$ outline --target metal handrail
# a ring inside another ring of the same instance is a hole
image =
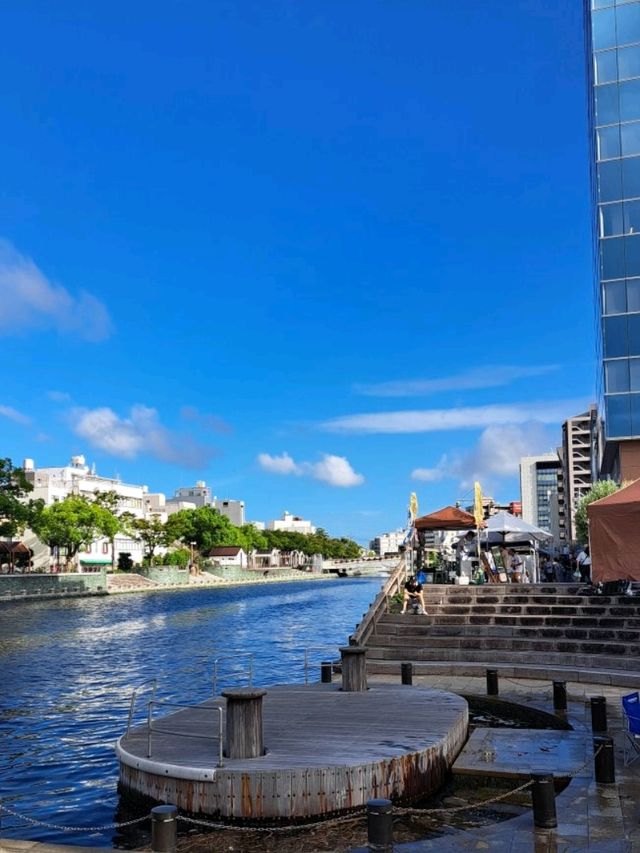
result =
[[[375,630],[376,623],[379,616],[387,610],[389,599],[400,590],[408,568],[404,554],[400,559],[397,566],[387,580],[376,598],[350,638],[349,644],[364,645],[369,637]]]
[[[248,658],[248,666],[246,671],[248,678],[248,686],[251,687],[253,682],[254,662],[254,652],[248,652],[234,651],[234,654],[226,654],[216,657],[213,662],[214,667],[212,683],[213,695],[215,698],[217,689],[218,677],[218,665],[221,660],[235,660],[239,658]]]
[[[127,735],[129,733],[134,713],[136,700],[139,692],[149,685],[153,685],[152,690],[152,701],[155,700],[157,688],[157,678],[152,678],[143,682],[134,689],[132,695],[130,703],[126,733]]]
[[[309,670],[309,666],[308,653],[311,651],[326,651],[330,650],[337,654],[337,645],[328,645],[316,646],[310,646],[304,648],[304,678],[305,684],[309,684],[308,674]]]
[[[201,735],[187,732],[180,730],[153,728],[153,706],[164,706],[201,711],[214,711],[218,713],[218,732],[217,736],[218,742],[218,767],[224,767],[223,754],[223,709],[218,706],[195,706],[159,700],[152,700],[148,703],[147,720],[147,758],[152,758],[152,732],[160,733],[200,739],[215,739],[217,735]]]

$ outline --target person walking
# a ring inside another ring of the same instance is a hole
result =
[[[588,583],[591,581],[591,559],[589,546],[587,546],[578,554],[577,561],[577,566],[579,570],[581,582]]]

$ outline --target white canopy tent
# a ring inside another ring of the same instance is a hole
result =
[[[527,522],[520,518],[505,511],[500,511],[486,520],[486,525],[481,534],[482,538],[488,537],[489,543],[513,543],[525,541],[546,542],[554,538],[552,534]]]

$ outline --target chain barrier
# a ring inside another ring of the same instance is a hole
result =
[[[4,813],[23,820],[31,825],[40,826],[45,828],[68,832],[93,832],[124,828],[130,826],[149,820],[149,815],[124,822],[118,823],[112,823],[100,826],[69,826],[50,823],[31,818],[19,812],[12,809],[0,802],[0,816]]]
[[[200,819],[178,814],[177,820],[187,824],[211,829],[251,833],[294,833],[320,826],[324,827],[358,821],[366,812],[366,806],[362,806],[348,814],[329,819],[323,819],[307,823],[301,823],[289,826],[243,827]],[[517,787],[487,800],[451,807],[421,809],[414,807],[393,806],[393,815],[413,815],[427,818],[431,817],[451,815],[465,811],[484,808],[504,800],[533,786],[535,780],[531,779]],[[92,832],[123,828],[144,822],[149,820],[149,815],[119,823],[113,823],[101,826],[86,826],[82,827],[59,825],[34,819],[12,809],[0,802],[0,816],[4,812],[25,821],[30,824],[65,832]],[[604,748],[603,744],[597,748],[592,757],[588,757],[580,767],[566,774],[564,778],[576,778],[594,760]]]

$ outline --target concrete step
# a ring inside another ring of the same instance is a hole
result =
[[[640,648],[636,642],[631,643],[612,640],[592,640],[588,638],[548,638],[545,633],[543,636],[530,637],[485,635],[457,636],[436,636],[414,637],[392,636],[380,639],[380,645],[385,648],[404,649],[402,648],[457,649],[463,651],[479,649],[550,653],[568,653],[592,655],[612,655],[629,658],[637,657],[640,663]]]
[[[525,604],[453,604],[447,603],[440,605],[434,602],[425,601],[425,607],[428,615],[447,615],[451,616],[480,615],[515,615],[542,616],[605,615],[627,618],[640,617],[640,600],[635,599],[635,603],[622,605],[616,603],[608,605],[603,603],[588,604],[583,601],[577,605],[560,605],[554,604],[542,605],[533,603]],[[399,611],[388,616],[401,615]]]
[[[395,644],[396,641],[412,643],[416,640],[440,637],[478,637],[487,636],[531,639],[543,638],[554,639],[562,638],[578,640],[615,641],[634,643],[640,641],[640,624],[636,630],[630,630],[628,623],[624,621],[618,622],[616,628],[605,628],[594,626],[575,626],[570,623],[557,627],[546,625],[535,627],[528,627],[520,624],[510,625],[493,624],[479,625],[456,625],[422,624],[417,619],[405,627],[378,625],[376,632],[376,643]]]
[[[404,646],[400,647],[376,647],[368,647],[367,664],[376,661],[434,661],[468,663],[485,662],[492,666],[497,663],[526,665],[551,666],[569,666],[576,669],[585,668],[603,668],[607,669],[640,672],[640,657],[620,655],[587,654],[579,651],[567,652],[546,650],[543,652],[532,649],[526,650],[475,647],[470,649]]]

